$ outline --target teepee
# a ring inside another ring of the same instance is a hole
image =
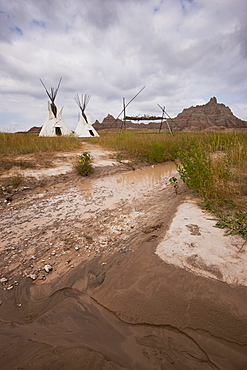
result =
[[[62,116],[63,107],[57,107],[55,104],[55,99],[59,88],[61,83],[62,78],[60,78],[58,85],[56,89],[52,88],[50,94],[46,88],[46,87],[41,79],[40,80],[45,89],[46,92],[51,102],[48,101],[48,114],[44,124],[40,132],[39,136],[55,136],[70,135],[71,131],[67,126]]]
[[[99,135],[91,123],[90,116],[90,115],[85,113],[86,106],[87,106],[91,97],[91,96],[86,94],[82,95],[80,100],[80,98],[78,94],[76,94],[74,98],[76,102],[80,109],[79,121],[75,130],[75,134],[79,137],[92,137],[99,136]]]

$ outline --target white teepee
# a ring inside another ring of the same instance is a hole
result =
[[[63,107],[57,107],[55,104],[55,100],[61,81],[61,77],[57,88],[58,89],[51,88],[51,93],[48,92],[42,80],[40,80],[42,83],[51,102],[52,103],[48,102],[48,114],[44,124],[40,132],[39,136],[55,136],[70,135],[71,131],[67,126],[62,116]]]
[[[88,95],[82,95],[81,100],[80,99],[78,94],[76,94],[75,99],[76,102],[81,110],[79,118],[79,121],[75,130],[75,134],[79,137],[94,137],[99,136],[99,135],[93,126],[91,122],[90,116],[89,114],[85,114],[85,109],[91,97]]]

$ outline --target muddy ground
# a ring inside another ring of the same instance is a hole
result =
[[[29,180],[13,193],[12,202],[5,202],[5,197],[1,198],[0,281],[0,351],[1,369],[216,369],[247,369],[247,287],[243,284],[230,284],[223,279],[223,275],[202,276],[198,271],[177,265],[157,252],[170,231],[170,227],[180,206],[193,197],[180,182],[178,195],[169,183],[169,178],[177,175],[175,166],[171,163],[143,168],[139,165],[128,162],[120,163],[115,160],[116,155],[84,142],[82,150],[90,153],[94,159],[95,172],[88,178],[78,177],[73,168],[73,162],[80,152],[64,153],[57,156],[54,169],[25,170],[23,174]],[[172,241],[175,255],[179,253],[179,236]]]

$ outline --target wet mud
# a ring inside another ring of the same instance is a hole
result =
[[[247,290],[245,286],[232,286],[214,279],[209,279],[166,263],[155,253],[157,246],[164,236],[179,205],[184,199],[185,190],[181,186],[178,196],[169,185],[169,178],[177,174],[171,163],[139,170],[91,179],[77,180],[71,173],[64,182],[57,177],[53,187],[27,192],[24,197],[19,196],[9,205],[1,205],[1,229],[0,348],[1,369],[212,369],[245,369],[247,362]]]

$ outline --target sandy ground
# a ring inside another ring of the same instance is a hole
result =
[[[226,236],[226,230],[215,227],[216,221],[210,213],[198,207],[196,200],[188,198],[183,201],[179,206],[167,233],[158,246],[156,251],[157,255],[167,262],[194,272],[194,273],[219,280],[227,283],[231,285],[240,285],[247,286],[247,276],[246,272],[247,266],[247,256],[246,249],[247,245],[241,236],[231,235]]]
[[[57,156],[55,168],[25,172],[24,176],[32,176],[29,187],[25,186],[13,195],[12,203],[1,202],[0,245],[1,260],[0,315],[0,350],[1,369],[221,369],[245,369],[247,365],[247,296],[246,279],[247,255],[244,242],[240,237],[224,236],[224,230],[214,228],[215,222],[210,215],[197,207],[196,200],[180,182],[178,196],[169,184],[169,177],[177,176],[176,169],[172,163],[144,168],[139,168],[130,163],[119,163],[114,158],[114,154],[84,143],[83,150],[90,152],[94,159],[95,173],[87,179],[75,174],[72,166],[74,159],[80,152],[67,153]]]

